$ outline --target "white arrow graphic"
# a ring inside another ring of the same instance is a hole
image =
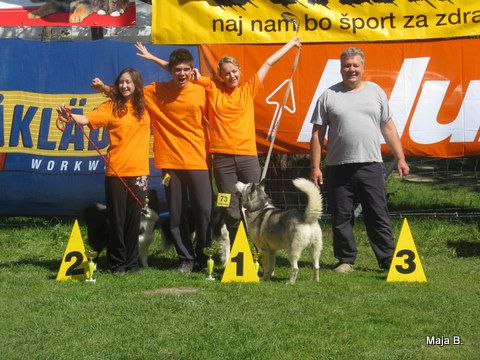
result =
[[[276,103],[277,105],[276,111],[277,117],[274,116],[273,124],[270,128],[267,138],[270,138],[270,145],[267,154],[264,167],[262,171],[261,180],[265,178],[267,172],[270,159],[273,150],[273,146],[284,108],[289,108],[285,107],[291,92],[292,94],[292,103],[295,108],[295,103],[293,94],[293,90],[292,79],[298,64],[300,53],[300,48],[298,48],[295,57],[290,78],[280,85],[267,99],[267,104],[272,95],[281,87],[287,82],[287,86],[282,105],[279,107],[280,104]],[[295,110],[292,111],[295,112]]]
[[[296,112],[296,108],[293,84],[291,79],[286,79],[265,99],[266,103],[270,105],[276,105],[276,108],[270,124],[269,130],[267,136],[267,140],[271,140],[273,131],[282,117],[283,111],[285,109],[292,114]],[[277,101],[270,100],[279,90],[285,86],[289,86],[286,91],[290,90],[289,93],[291,94],[292,104],[292,108],[291,108],[285,104],[284,106]]]

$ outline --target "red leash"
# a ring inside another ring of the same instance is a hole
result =
[[[102,158],[107,166],[109,166],[109,162],[108,158],[101,153],[99,148],[96,145],[90,138],[84,130],[82,126],[76,123],[73,118],[71,111],[71,109],[65,107],[65,111],[67,112],[68,118],[66,119],[59,113],[56,121],[56,125],[58,129],[62,132],[64,131],[67,123],[72,122],[80,129],[84,136],[86,138],[96,151]],[[116,176],[122,183],[142,209],[144,208],[144,205],[128,185],[123,178],[119,176],[119,175],[114,168],[110,166],[110,168]]]

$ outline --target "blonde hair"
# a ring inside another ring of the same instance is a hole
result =
[[[240,69],[240,64],[234,57],[230,56],[223,56],[218,62],[218,75],[221,75],[222,68],[223,64],[227,63],[231,63],[232,64]]]

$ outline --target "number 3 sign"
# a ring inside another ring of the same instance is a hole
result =
[[[415,245],[411,233],[407,220],[408,219],[404,219],[398,242],[394,254],[389,272],[387,278],[387,282],[402,281],[407,281],[426,282],[427,280]]]
[[[88,261],[85,250],[78,223],[79,222],[75,221],[62,261],[56,280],[70,280],[84,281],[88,276]]]

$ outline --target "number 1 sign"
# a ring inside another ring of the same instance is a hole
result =
[[[221,283],[229,282],[259,282],[259,280],[250,247],[247,238],[243,222],[241,221],[232,247],[229,259],[225,268]]]

